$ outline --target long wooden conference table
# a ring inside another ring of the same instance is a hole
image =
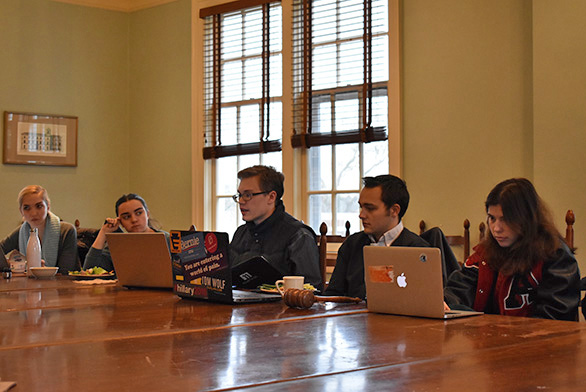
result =
[[[47,281],[19,277],[0,281],[0,380],[17,382],[12,391],[196,391],[240,390],[253,391],[361,391],[382,390],[405,391],[497,391],[586,390],[586,323],[580,323],[487,315],[447,321],[367,313],[364,304],[317,304],[307,310],[289,309],[282,302],[233,306],[181,299],[166,290],[130,290],[114,285],[84,285],[63,276]]]

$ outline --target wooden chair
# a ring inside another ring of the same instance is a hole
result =
[[[450,246],[463,246],[463,251],[464,261],[459,264],[463,264],[470,254],[470,223],[468,219],[465,219],[463,223],[464,231],[463,235],[445,235],[447,241]],[[419,224],[420,231],[420,235],[426,231],[426,224],[424,220],[421,220]]]
[[[100,229],[88,228],[83,228],[80,226],[80,222],[77,218],[74,223],[77,233],[77,238],[78,256],[80,265],[80,269],[83,266],[85,258],[96,238]]]
[[[484,239],[486,232],[486,224],[483,222],[482,221],[479,225],[479,242],[482,242]]]
[[[328,267],[333,269],[335,267],[337,255],[332,252],[328,253],[327,246],[328,243],[343,243],[350,234],[350,222],[346,220],[345,227],[346,229],[345,236],[335,235],[327,235],[328,227],[324,221],[320,226],[320,234],[318,237],[319,259],[323,290],[325,290],[327,286],[327,273]]]
[[[573,212],[573,210],[568,210],[565,217],[566,224],[566,228],[565,241],[569,248],[570,248],[574,253],[576,249],[574,246],[574,231],[573,226],[575,222],[575,216]]]

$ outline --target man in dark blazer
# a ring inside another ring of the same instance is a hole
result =
[[[366,294],[364,275],[363,247],[367,245],[390,246],[430,247],[427,242],[403,226],[402,219],[407,209],[410,197],[404,180],[392,175],[379,175],[381,176],[363,178],[364,187],[360,193],[359,201],[360,209],[360,217],[364,230],[352,235],[345,240],[338,252],[336,265],[328,286],[324,295],[338,295],[365,298]]]

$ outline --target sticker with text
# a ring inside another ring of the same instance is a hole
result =
[[[211,255],[202,259],[196,260],[183,264],[184,268],[184,273],[187,281],[191,281],[200,277],[203,275],[208,275],[224,269],[228,267],[227,258],[223,252],[219,252],[219,253]]]
[[[380,283],[391,283],[395,280],[393,266],[392,265],[388,266],[369,266],[369,275],[371,282]]]
[[[193,286],[187,284],[179,283],[175,283],[175,292],[179,294],[179,295],[184,294],[185,294],[189,296],[195,296],[203,298],[208,298],[208,292],[207,288],[203,287],[199,287]]]
[[[207,256],[206,247],[205,249],[203,233],[198,232],[194,233],[183,234],[180,239],[180,248],[181,252],[179,254],[182,263],[185,264],[189,262],[203,258]]]

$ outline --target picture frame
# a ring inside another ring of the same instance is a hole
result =
[[[61,166],[77,166],[77,139],[78,117],[62,115],[43,114],[12,112],[4,111],[4,139],[3,164],[38,165]]]

